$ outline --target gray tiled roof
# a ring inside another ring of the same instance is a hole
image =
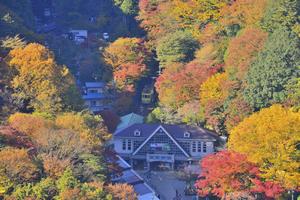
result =
[[[115,134],[115,137],[134,137],[134,131],[138,129],[141,133],[142,134],[138,137],[141,138],[147,138],[161,125],[173,138],[178,139],[202,139],[213,140],[217,140],[218,136],[216,133],[200,127],[184,125],[179,125],[159,124],[134,124],[120,131]],[[184,135],[185,131],[190,133],[190,138],[185,138]]]
[[[85,82],[85,87],[90,88],[101,88],[105,86],[105,82]]]
[[[149,194],[147,193],[152,193],[152,191],[148,188],[150,187],[147,187],[144,183],[140,183],[138,184],[137,184],[133,186],[135,191],[140,195]]]

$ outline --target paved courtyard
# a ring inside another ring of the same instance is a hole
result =
[[[176,176],[176,172],[172,171],[151,171],[151,175],[150,176],[144,171],[137,171],[144,179],[155,191],[160,197],[160,199],[165,200],[192,200],[196,200],[196,197],[190,196],[185,196],[184,191],[186,185],[185,181],[179,180]],[[179,196],[180,197],[176,198],[176,190],[177,192],[177,196]]]

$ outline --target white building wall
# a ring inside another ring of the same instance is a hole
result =
[[[193,152],[193,141],[191,141],[190,146],[190,152],[191,156],[198,157],[202,157],[209,154],[214,153],[214,143],[212,142],[202,142],[200,140],[200,144],[197,140],[196,145],[196,152]],[[206,152],[203,151],[203,149],[204,143],[206,144]],[[201,143],[200,151],[197,151],[200,149],[198,148]]]
[[[104,92],[103,88],[88,88],[87,91],[87,93],[101,93],[99,94],[103,93],[104,93]]]
[[[128,150],[128,139],[124,139],[126,140],[126,150],[123,150],[123,139],[114,139],[114,148],[117,154],[118,153],[133,153],[133,142],[131,139],[131,150]]]
[[[202,155],[200,156],[203,156],[214,153],[214,143],[212,142],[206,142],[206,152],[203,152],[203,142],[202,145]]]

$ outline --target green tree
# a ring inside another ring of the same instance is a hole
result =
[[[296,79],[291,81],[287,86],[288,94],[287,101],[286,103],[290,106],[292,106],[295,110],[299,110],[300,108],[300,78],[298,78]]]
[[[169,34],[158,41],[158,44],[156,48],[157,53],[157,57],[159,61],[161,66],[165,67],[166,65],[178,62],[186,62],[191,61],[194,57],[194,52],[198,46],[197,42],[192,36],[189,32],[183,31],[177,31]]]
[[[127,15],[133,15],[137,14],[138,10],[138,2],[135,0],[114,0],[115,4],[115,5],[119,6],[123,13]]]
[[[55,181],[50,178],[47,178],[43,179],[35,185],[31,183],[24,185],[18,185],[15,189],[12,195],[11,195],[14,199],[21,200],[28,198],[43,200],[53,199],[53,198],[57,193],[57,189],[55,183]]]
[[[261,26],[266,30],[269,32],[273,32],[281,26],[285,26],[295,31],[299,34],[300,32],[296,31],[296,29],[299,29],[300,24],[299,13],[300,9],[300,4],[298,0],[277,0],[275,1],[269,1],[265,14],[262,20]]]
[[[283,27],[274,31],[268,39],[263,50],[258,54],[257,58],[251,66],[246,76],[246,86],[244,94],[245,99],[249,102],[252,107],[258,109],[269,105],[276,102],[283,102],[287,95],[286,84],[294,77],[300,76],[297,68],[300,64],[300,59],[299,38],[294,34]]]
[[[75,188],[79,183],[79,181],[75,178],[71,169],[71,168],[68,167],[64,172],[62,176],[57,180],[57,187],[60,192],[64,191],[65,190]]]

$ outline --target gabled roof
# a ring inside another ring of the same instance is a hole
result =
[[[101,88],[105,87],[105,82],[85,82],[85,87],[88,88]]]
[[[158,124],[134,124],[130,126],[119,131],[115,133],[115,137],[134,137],[134,132],[135,130],[139,130],[142,134],[138,137],[141,138],[147,139],[159,126],[162,126],[174,139],[201,139],[205,140],[216,141],[218,137],[219,136],[215,133],[206,129],[199,127],[195,126],[183,125]],[[189,138],[185,138],[184,135],[185,131],[190,133],[190,137]]]
[[[177,142],[166,130],[162,125],[159,125],[153,133],[133,152],[133,155],[135,155],[153,136],[161,129],[162,129],[162,130],[174,143],[182,152],[186,157],[190,157],[189,155]]]
[[[120,122],[116,129],[116,133],[134,124],[142,124],[144,120],[144,117],[140,115],[134,113],[130,113],[130,114],[123,116],[120,118],[121,122]]]

